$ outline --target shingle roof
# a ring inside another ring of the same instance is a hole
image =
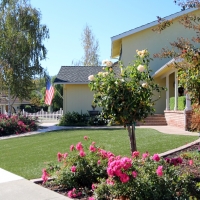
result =
[[[62,66],[60,70],[57,75],[56,80],[55,78],[54,83],[59,84],[74,84],[78,83],[81,84],[85,84],[89,83],[88,76],[97,74],[98,72],[102,71],[103,66],[66,66]],[[121,72],[120,71],[119,67],[113,67],[113,70],[117,73]]]

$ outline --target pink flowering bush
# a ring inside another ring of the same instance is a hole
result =
[[[9,117],[6,115],[1,114],[0,117],[0,136],[10,135],[13,134],[18,134],[33,131],[38,129],[38,122],[37,118],[34,118],[26,116],[22,116],[14,115],[10,117]]]
[[[154,200],[167,199],[171,200],[176,199],[188,199],[193,193],[188,189],[191,182],[190,174],[184,173],[180,170],[182,160],[181,158],[171,159],[165,159],[156,154],[152,156],[147,152],[142,154],[138,151],[133,152],[131,157],[123,157],[119,155],[118,156],[97,146],[95,142],[90,142],[89,137],[84,137],[84,141],[76,144],[72,144],[69,149],[69,152],[58,153],[57,156],[58,162],[54,164],[49,163],[47,169],[43,169],[43,182],[47,184],[54,184],[62,186],[68,190],[68,197],[75,198],[85,194],[85,197],[92,199],[105,199],[109,200],[123,196],[129,199],[142,200]],[[53,178],[53,181],[47,182],[48,178]]]

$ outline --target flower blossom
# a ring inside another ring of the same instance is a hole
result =
[[[163,166],[158,166],[157,170],[156,171],[157,175],[159,176],[163,176]]]
[[[84,140],[88,140],[88,136],[84,136]]]
[[[96,150],[96,148],[92,145],[90,145],[89,149],[91,152],[95,152]]]
[[[138,151],[134,151],[132,154],[132,157],[135,158],[139,157],[139,153],[140,154]]]
[[[114,64],[110,61],[108,60],[104,60],[103,59],[102,64],[108,66],[106,67],[110,67]]]
[[[137,173],[138,172],[134,171],[133,170],[132,175],[135,179],[137,177]]]
[[[75,149],[74,145],[71,145],[70,147],[70,151],[73,151]]]
[[[76,166],[72,166],[71,168],[71,172],[76,172]]]
[[[153,160],[158,162],[160,159],[159,155],[158,154],[154,154],[152,158]]]
[[[137,55],[141,57],[142,58],[143,57],[148,53],[147,50],[140,50],[142,51],[136,50]]]
[[[79,142],[78,144],[77,142],[76,148],[78,151],[83,150],[83,147],[81,142]]]
[[[94,75],[90,75],[88,78],[89,81],[94,81],[95,78]]]
[[[138,71],[143,72],[145,69],[146,68],[142,65],[139,65],[137,68]]]
[[[47,173],[46,169],[43,169],[42,172],[43,172],[42,176],[43,184],[47,181],[49,176],[51,176]]]
[[[149,153],[147,152],[142,154],[142,158],[145,159],[149,156]]]
[[[148,86],[148,83],[142,83],[142,87],[145,88],[149,87]]]
[[[193,165],[193,160],[190,160],[188,161],[189,165]]]
[[[81,149],[79,153],[80,157],[85,157],[86,155],[86,153],[82,150]]]

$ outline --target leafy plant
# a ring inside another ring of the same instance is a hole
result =
[[[94,93],[94,102],[97,106],[102,107],[102,111],[101,115],[106,119],[110,119],[114,122],[116,122],[124,125],[128,130],[132,152],[136,150],[136,142],[134,129],[134,125],[136,121],[140,121],[144,119],[149,115],[153,114],[155,110],[154,105],[155,101],[159,99],[160,97],[161,90],[164,90],[164,88],[155,83],[153,79],[150,74],[149,63],[151,59],[147,50],[137,51],[136,59],[133,62],[133,63],[126,67],[121,63],[119,61],[119,67],[121,72],[119,74],[115,73],[114,67],[111,61],[107,61],[107,60],[103,62],[106,66],[103,71],[95,75],[91,75],[87,78],[90,80],[89,87]],[[156,98],[153,101],[153,95]]]
[[[70,145],[70,153],[62,153],[58,152],[57,157],[60,164],[56,163],[47,165],[47,169],[43,169],[43,184],[48,184],[48,179],[49,177],[53,178],[53,184],[61,185],[69,191],[68,194],[69,197],[76,197],[84,193],[87,198],[88,193],[85,191],[93,191],[93,196],[97,199],[106,199],[108,200],[122,196],[129,199],[144,200],[152,199],[157,200],[163,199],[168,200],[187,199],[191,196],[198,197],[198,182],[193,179],[192,175],[181,170],[181,165],[183,161],[181,157],[171,159],[169,158],[161,158],[157,153],[152,156],[147,152],[143,153],[142,155],[137,151],[133,152],[131,157],[116,156],[111,152],[104,150],[94,142],[90,142],[90,139],[86,136],[84,136],[86,145],[80,141],[75,145]],[[81,188],[83,193],[79,193]],[[85,146],[89,144],[89,148]]]
[[[9,117],[6,115],[0,115],[0,136],[14,134],[18,134],[33,131],[38,129],[38,119],[36,116],[35,118],[27,116],[18,115],[14,115],[10,117]]]

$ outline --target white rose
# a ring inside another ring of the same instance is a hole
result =
[[[107,61],[106,66],[108,67],[110,67],[114,64],[110,61]]]
[[[138,71],[143,72],[145,69],[146,68],[142,65],[139,65],[137,68]]]
[[[94,79],[94,75],[90,75],[88,78],[89,81],[93,81]]]
[[[103,72],[102,76],[103,74],[103,78],[104,77],[108,75],[108,72]]]
[[[143,87],[145,88],[149,86],[148,85],[147,83],[143,83],[142,86]]]

